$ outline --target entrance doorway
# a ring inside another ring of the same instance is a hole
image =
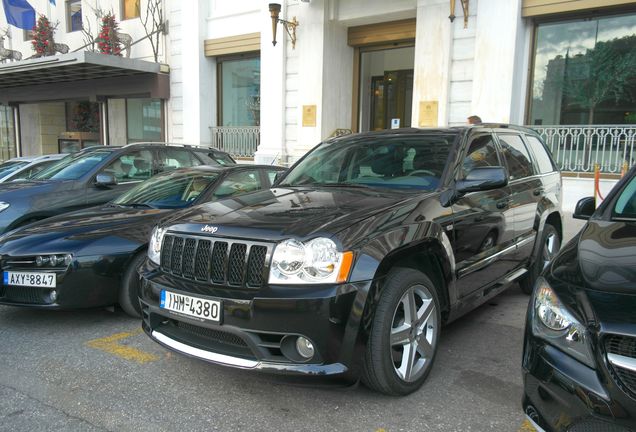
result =
[[[360,50],[359,84],[360,82],[359,99],[358,131],[362,132],[411,126],[412,111],[414,50],[413,46],[392,48],[372,47]]]

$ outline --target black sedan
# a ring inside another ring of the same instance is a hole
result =
[[[139,315],[137,267],[145,260],[147,245],[151,230],[157,221],[173,210],[269,187],[277,173],[285,169],[273,166],[237,165],[229,167],[216,167],[202,166],[172,171],[158,175],[135,187],[108,204],[54,217],[25,226],[0,237],[0,257],[4,283],[0,287],[0,304],[46,308],[79,308],[111,305],[118,302],[128,315]]]
[[[578,202],[574,217],[589,220],[579,234],[567,244],[547,268],[537,283],[528,310],[523,359],[524,388],[523,409],[538,430],[557,431],[636,431],[636,165],[596,210],[593,198],[586,198]]]

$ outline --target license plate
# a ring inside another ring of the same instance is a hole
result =
[[[220,322],[221,318],[221,302],[219,301],[205,299],[179,294],[164,290],[162,289],[160,306],[161,308],[205,320]]]
[[[56,287],[56,273],[18,272],[5,271],[3,274],[3,279],[4,285],[35,287],[54,288]]]

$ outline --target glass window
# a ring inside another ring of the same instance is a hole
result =
[[[462,164],[462,171],[461,178],[465,178],[468,173],[472,170],[479,167],[502,166],[499,158],[493,138],[491,135],[482,135],[473,139],[470,143]]]
[[[636,218],[636,176],[631,179],[631,180],[623,190],[620,194],[616,202],[614,210],[614,216],[630,218]]]
[[[114,176],[118,183],[124,183],[143,180],[150,178],[152,174],[152,170],[153,156],[151,150],[141,150],[123,155],[111,163],[103,172],[110,174]]]
[[[152,99],[148,98],[140,99],[126,99],[127,129],[127,137],[128,143],[137,142],[160,142],[164,140],[163,128],[162,101],[159,99]]]
[[[67,12],[67,31],[72,32],[79,31],[83,29],[82,18],[82,11],[81,0],[67,0],[66,6]]]
[[[503,155],[508,167],[509,175],[511,180],[527,177],[533,175],[534,173],[533,167],[529,153],[520,136],[516,135],[498,134],[499,139],[501,146]]]
[[[195,158],[193,154],[186,149],[172,148],[167,147],[161,151],[161,160],[160,165],[164,169],[174,169],[201,165],[201,162]]]
[[[261,182],[259,172],[256,170],[245,170],[228,175],[214,192],[213,194],[215,198],[223,198],[239,194],[253,191],[261,189]]]
[[[260,122],[260,57],[238,58],[219,59],[218,63],[219,87],[220,91],[219,104],[219,126],[258,126]]]
[[[39,180],[75,180],[90,172],[95,167],[113,153],[108,150],[93,150],[95,151],[82,152],[64,158],[55,164],[35,175],[32,179]]]
[[[128,20],[126,19],[136,18],[140,16],[140,0],[122,0],[122,20]]]
[[[543,143],[537,138],[533,136],[526,135],[526,139],[534,155],[538,165],[539,172],[543,174],[552,172],[556,170],[556,167],[547,149]]]
[[[31,178],[41,171],[57,162],[57,160],[50,160],[48,161],[44,161],[34,165],[16,174],[9,179],[10,181],[25,180]]]
[[[0,165],[0,178],[7,176],[12,173],[24,167],[30,163],[27,161],[9,161]]]
[[[307,185],[364,187],[420,190],[435,190],[438,186],[447,161],[450,149],[458,135],[450,134],[419,134],[415,136],[390,136],[362,137],[352,136],[333,142],[325,142],[306,156],[289,172],[280,186],[298,186]]]
[[[223,166],[230,165],[235,165],[236,163],[228,153],[222,152],[220,151],[201,148],[194,148],[193,151],[203,160],[204,164],[209,165],[219,165]]]
[[[626,124],[636,124],[636,13],[601,17],[597,16],[566,21],[545,23],[537,25],[529,124],[534,125]]]
[[[13,108],[5,105],[0,105],[0,161],[10,159],[16,156],[16,149],[15,134],[14,121]]]
[[[274,182],[276,178],[276,174],[284,172],[281,170],[267,170],[266,173],[267,176],[269,181],[269,185],[272,185]]]
[[[155,208],[182,208],[191,205],[218,177],[220,173],[208,172],[193,173],[191,172],[171,172],[167,174],[161,174],[150,179],[133,188],[112,202],[117,205],[144,205]]]

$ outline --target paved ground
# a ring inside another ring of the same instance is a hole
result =
[[[520,409],[521,387],[520,362],[525,311],[528,299],[516,285],[489,303],[443,329],[440,349],[435,367],[424,387],[407,398],[392,398],[376,394],[363,387],[339,387],[323,382],[291,382],[281,378],[224,368],[170,353],[152,342],[140,331],[138,321],[125,317],[122,313],[99,310],[76,312],[52,312],[0,307],[0,431],[171,431],[175,430],[316,431],[506,431],[531,430],[524,422]],[[575,225],[569,225],[566,234],[569,238],[575,231]]]

